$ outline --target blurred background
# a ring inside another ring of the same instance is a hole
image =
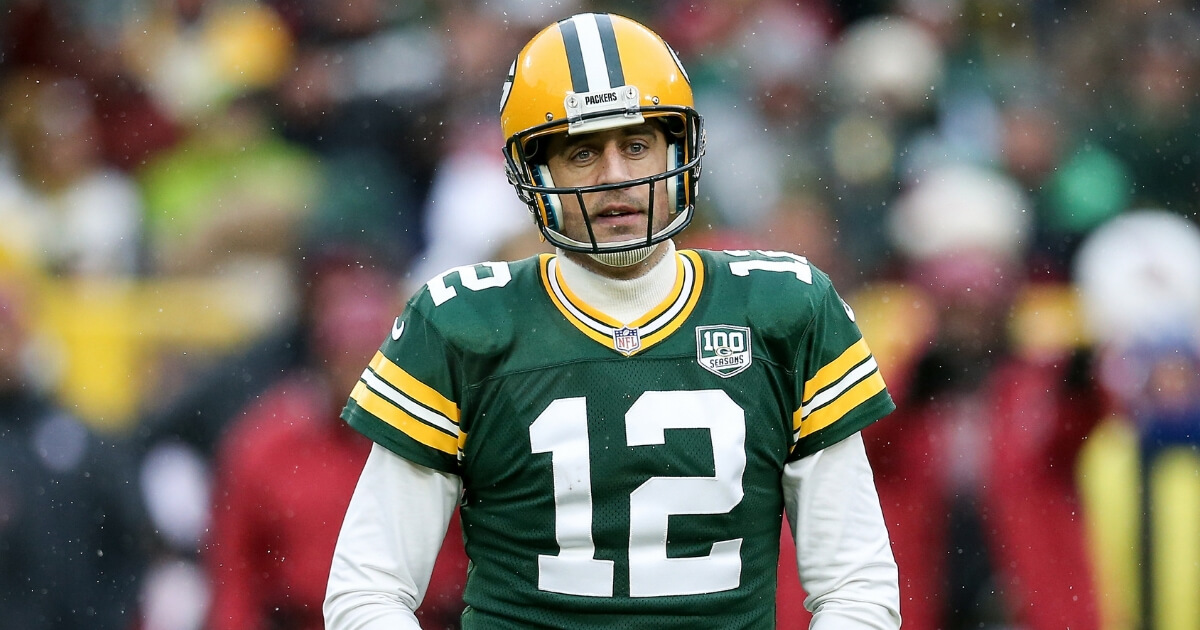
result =
[[[698,215],[681,246],[796,251],[830,274],[856,312],[900,409],[865,433],[901,572],[906,629],[1200,629],[1200,129],[1200,9],[1190,0],[733,0],[724,2],[543,0],[3,0],[0,11],[0,629],[320,629],[320,604],[337,528],[370,445],[336,420],[347,393],[411,291],[447,267],[543,252],[531,218],[504,179],[497,111],[504,74],[522,43],[551,21],[580,11],[616,11],[646,23],[676,48],[691,77],[708,136]],[[465,563],[455,522],[420,616],[426,628],[456,628]],[[807,627],[798,587],[780,587],[779,627]]]

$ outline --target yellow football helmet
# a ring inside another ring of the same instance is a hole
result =
[[[529,41],[510,68],[501,99],[501,125],[505,139],[506,172],[519,197],[528,205],[543,235],[554,245],[567,250],[597,254],[628,252],[661,242],[685,228],[693,216],[704,145],[702,119],[695,110],[689,79],[674,51],[658,35],[640,23],[618,15],[585,13],[569,17],[547,27]],[[544,159],[538,156],[541,140],[554,133],[581,134],[644,123],[649,118],[663,121],[669,146],[667,168],[657,175],[621,182],[583,187],[555,187]],[[647,236],[617,243],[582,242],[561,233],[563,207],[558,195],[574,195],[583,208],[582,194],[645,185],[651,188]],[[667,187],[670,212],[676,216],[664,229],[652,234],[654,186],[658,183]]]

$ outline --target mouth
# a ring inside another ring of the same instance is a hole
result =
[[[593,216],[593,220],[603,224],[623,224],[630,221],[641,219],[644,213],[635,207],[627,205],[613,205],[605,208],[601,211]]]

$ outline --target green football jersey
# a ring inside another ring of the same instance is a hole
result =
[[[470,565],[463,628],[773,627],[782,506],[781,475],[786,464],[845,438],[891,411],[894,406],[849,307],[835,292],[828,278],[798,255],[776,252],[717,252],[684,250],[676,253],[677,280],[669,297],[638,322],[617,323],[579,300],[562,281],[555,255],[455,268],[433,279],[413,297],[353,392],[342,417],[372,440],[417,464],[461,476],[464,489],[461,518]]]

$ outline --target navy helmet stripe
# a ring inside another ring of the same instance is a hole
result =
[[[612,23],[611,16],[607,14],[598,14],[595,19],[599,33],[603,54],[609,77],[609,87],[613,88],[625,85],[623,70],[616,38]]]
[[[582,48],[577,29],[573,19],[569,18],[559,22],[559,29],[562,36],[572,83],[572,90],[577,93],[589,92],[587,76]]]

